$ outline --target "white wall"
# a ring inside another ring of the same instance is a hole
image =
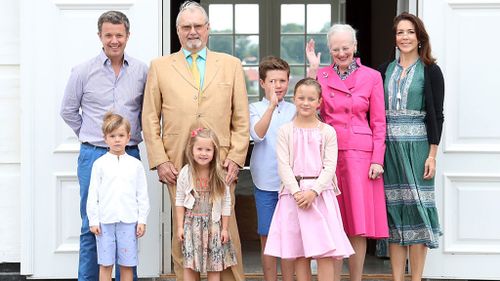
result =
[[[19,33],[19,5],[18,0],[2,0],[0,7],[0,126],[0,262],[20,262],[20,256],[20,188],[20,120],[21,112],[20,107],[19,74],[19,52],[20,48]]]

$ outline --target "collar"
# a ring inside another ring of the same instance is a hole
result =
[[[111,63],[110,59],[107,56],[104,51],[104,49],[101,49],[101,51],[98,57],[102,65],[104,65],[108,63],[108,62]],[[125,52],[124,55],[123,65],[127,65],[128,67],[130,60],[130,58]]]
[[[197,53],[199,58],[203,58],[201,59],[206,60],[207,52],[207,48],[205,47],[202,49]],[[187,59],[191,54],[191,52],[183,48],[181,48],[181,49],[183,53],[185,58]]]

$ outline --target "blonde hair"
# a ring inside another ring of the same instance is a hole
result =
[[[125,118],[118,114],[111,112],[107,112],[103,118],[102,131],[104,135],[105,136],[111,133],[117,129],[122,126],[124,126],[128,134],[131,130],[131,126],[129,121]]]
[[[219,153],[220,149],[219,141],[215,133],[211,130],[207,128],[199,128],[192,131],[185,152],[184,158],[189,167],[192,179],[194,180],[198,174],[197,168],[197,164],[194,159],[193,151],[194,143],[201,138],[211,140],[214,148],[212,159],[209,166],[209,180],[208,182],[210,190],[210,196],[211,200],[222,198],[225,194],[226,187],[225,178],[225,172],[222,166]]]

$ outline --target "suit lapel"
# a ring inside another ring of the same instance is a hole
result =
[[[338,74],[334,71],[333,67],[328,67],[326,71],[321,72],[319,75],[321,75],[325,78],[328,86],[336,90],[341,91],[346,93],[350,93],[344,82],[340,78]],[[326,79],[328,77],[331,79]]]
[[[183,52],[179,50],[174,56],[173,62],[172,64],[173,68],[177,71],[182,78],[189,83],[195,88],[197,89],[196,83],[190,70],[187,62]]]
[[[214,53],[207,49],[207,55],[205,67],[205,77],[203,85],[202,93],[204,92],[213,81],[216,76],[217,72],[219,71],[221,62],[220,63],[220,58],[214,54]]]

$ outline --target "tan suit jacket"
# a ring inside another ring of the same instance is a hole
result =
[[[201,93],[197,87],[187,62],[182,51],[153,60],[151,64],[146,85],[142,117],[143,131],[148,153],[149,166],[152,169],[165,162],[171,161],[179,171],[183,165],[182,161],[184,152],[191,130],[200,127],[206,127],[212,129],[218,137],[221,145],[221,160],[230,159],[242,167],[245,161],[249,140],[249,120],[248,103],[244,75],[241,63],[238,59],[229,55],[208,50],[207,54],[204,83]]]
[[[232,56],[207,50],[204,82],[201,91],[197,87],[188,64],[182,51],[153,60],[151,64],[145,89],[142,117],[142,123],[145,142],[147,147],[149,165],[152,170],[159,165],[168,161],[172,162],[179,172],[183,165],[183,156],[191,131],[196,128],[203,127],[212,129],[218,137],[221,145],[220,156],[222,161],[228,158],[242,167],[245,161],[249,140],[249,119],[248,102],[243,69],[239,60]],[[231,216],[229,222],[229,233],[236,252],[238,264],[223,271],[221,275],[223,281],[244,280],[244,276],[240,242],[234,210],[235,195],[234,184],[231,188]],[[177,280],[183,280],[182,255],[180,242],[174,234],[172,241],[172,257]],[[168,189],[170,196],[171,206],[175,206],[176,187],[169,185]],[[172,221],[174,232],[177,227],[176,219]],[[176,209],[172,207],[173,217],[176,218]]]

